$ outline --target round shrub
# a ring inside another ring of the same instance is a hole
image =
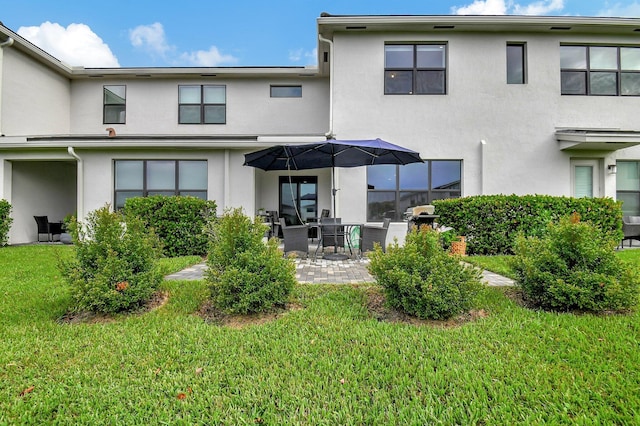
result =
[[[423,226],[410,232],[406,237],[404,246],[400,247],[396,242],[388,247],[385,254],[379,246],[370,255],[369,271],[384,289],[387,302],[390,306],[420,318],[429,319],[447,319],[471,309],[477,295],[482,288],[479,270],[471,266],[462,264],[459,257],[447,254],[443,248],[439,233]]]
[[[86,224],[79,223],[73,220],[69,226],[75,247],[75,258],[58,262],[61,272],[71,287],[71,293],[75,303],[74,310],[101,313],[115,313],[132,310],[149,301],[163,278],[154,265],[159,253],[159,241],[155,235],[147,233],[143,223],[135,217],[127,218],[126,222],[120,214],[110,211],[109,205],[88,214]]]
[[[546,235],[540,238],[518,236],[515,247],[516,253],[513,263],[516,275],[516,282],[522,288],[525,299],[534,305],[549,310],[578,310],[595,311],[624,310],[633,308],[637,305],[640,280],[638,272],[616,257],[614,252],[617,242],[600,229],[589,222],[579,222],[579,216],[575,215],[570,218],[563,218],[556,224],[549,224]]]
[[[243,314],[269,311],[285,305],[296,282],[294,264],[292,260],[284,257],[278,246],[278,239],[269,239],[265,244],[263,237],[267,227],[263,222],[253,221],[242,213],[242,209],[234,209],[226,212],[224,216],[211,223],[210,228],[211,242],[207,263],[209,268],[207,274],[213,305],[226,312]]]

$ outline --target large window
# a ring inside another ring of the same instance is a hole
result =
[[[222,85],[181,85],[179,88],[179,124],[226,124],[226,86]]]
[[[187,195],[207,199],[207,161],[203,160],[116,160],[114,164],[115,174],[115,208],[123,208],[126,198],[137,197],[144,197],[152,195]]]
[[[507,43],[506,59],[507,65],[507,84],[525,84],[526,56],[525,43]]]
[[[402,166],[392,165],[386,165],[368,166],[367,171],[368,198],[367,221],[381,221],[385,218],[390,218],[396,221],[402,220],[404,212],[410,207],[419,205],[430,204],[433,200],[451,198],[457,198],[461,196],[461,172],[462,162],[458,160],[425,160],[425,163],[415,163]]]
[[[622,208],[624,215],[640,215],[640,162],[636,161],[617,161],[616,186],[617,191],[616,196],[617,200],[623,202]]]
[[[105,85],[103,88],[103,124],[125,124],[126,114],[126,86],[122,85]]]
[[[421,44],[417,45],[407,44],[390,44],[385,46],[385,94],[446,94],[446,44]]]
[[[620,96],[640,96],[640,47],[592,46],[562,45],[560,49],[561,64],[561,94],[566,95]]]

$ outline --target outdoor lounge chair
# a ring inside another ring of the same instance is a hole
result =
[[[308,225],[299,225],[287,226],[284,218],[280,218],[280,228],[283,234],[284,250],[284,254],[293,251],[301,252],[308,256]]]
[[[629,240],[629,246],[631,246],[633,239],[640,241],[640,216],[623,216],[623,227],[622,225],[624,235],[622,240],[621,245],[622,246],[625,240]]]
[[[369,251],[373,250],[375,243],[379,243],[383,251],[387,250],[386,249],[386,237],[391,218],[385,218],[381,227],[375,226],[366,225],[362,227],[362,243],[361,250],[362,252]]]

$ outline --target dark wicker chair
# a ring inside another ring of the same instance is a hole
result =
[[[344,247],[345,237],[345,231],[343,226],[339,226],[341,222],[341,218],[322,218],[320,224],[320,240],[316,252],[316,258],[318,250],[322,249],[323,253],[326,247],[335,247],[336,251],[338,247]]]
[[[285,254],[292,251],[305,253],[305,258],[308,254],[309,241],[308,240],[308,232],[309,226],[305,224],[303,225],[299,225],[287,226],[284,218],[280,218],[280,228],[283,234],[284,250]]]
[[[629,247],[634,239],[640,241],[640,216],[623,216],[623,225],[622,227],[624,236],[622,241],[620,246],[622,246],[625,240],[629,240]]]
[[[41,243],[40,236],[42,234],[47,234],[47,242],[52,242],[54,235],[62,235],[62,223],[56,222],[48,222],[48,216],[33,216],[37,224],[37,241]]]
[[[375,243],[379,243],[383,251],[386,251],[386,237],[391,218],[385,218],[381,227],[375,226],[366,225],[362,227],[362,243],[361,250],[362,252],[369,251],[373,250]]]

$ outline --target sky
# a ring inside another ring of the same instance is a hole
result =
[[[316,20],[322,12],[338,15],[521,15],[640,17],[640,0],[621,1],[589,0],[293,0],[184,0],[178,1],[156,0],[111,0],[107,1],[67,0],[14,0],[5,2],[0,8],[0,21],[7,27],[69,65],[88,67],[157,67],[304,66],[316,64],[317,29]]]

